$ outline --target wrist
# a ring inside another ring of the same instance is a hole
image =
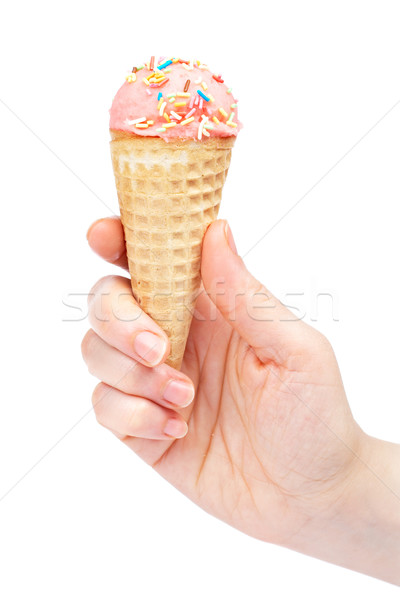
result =
[[[308,525],[290,545],[291,548],[329,562],[370,575],[394,584],[400,585],[400,446],[372,438],[360,431],[360,442],[353,468],[343,483],[328,500],[322,499],[323,508],[316,511],[317,515],[310,520]]]

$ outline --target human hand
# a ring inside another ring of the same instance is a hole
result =
[[[105,277],[94,286],[89,301],[89,316],[92,327],[83,340],[82,352],[90,371],[103,382],[97,386],[93,395],[94,410],[100,423],[109,429],[164,477],[204,509],[247,534],[390,580],[393,567],[388,561],[384,567],[364,566],[369,556],[367,547],[354,559],[352,541],[347,539],[346,551],[332,536],[341,536],[351,525],[361,495],[370,484],[365,468],[376,445],[362,432],[351,414],[333,350],[324,336],[298,319],[250,275],[236,252],[231,232],[224,221],[217,221],[209,227],[203,243],[202,266],[203,290],[199,296],[182,366],[181,373],[162,363],[168,355],[168,340],[162,331],[137,305],[130,291],[129,280],[119,277]],[[95,223],[88,233],[89,243],[102,257],[119,266],[126,267],[123,233],[119,219],[105,219]]]

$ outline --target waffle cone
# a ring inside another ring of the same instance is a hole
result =
[[[235,137],[220,138],[211,137],[201,141],[189,140],[179,140],[167,142],[157,137],[148,137],[111,130],[111,154],[125,238],[133,294],[142,308],[167,334],[172,347],[167,363],[177,369],[181,366],[200,282],[201,245],[204,234],[208,226],[217,216]]]

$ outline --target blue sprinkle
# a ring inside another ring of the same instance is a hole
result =
[[[168,60],[166,61],[160,65],[157,66],[157,69],[163,69],[170,65],[171,63],[172,65],[172,60]]]
[[[209,102],[210,98],[205,95],[201,90],[197,90],[197,93],[207,102]]]
[[[162,92],[159,92],[158,95],[157,100],[159,101],[162,97]]]

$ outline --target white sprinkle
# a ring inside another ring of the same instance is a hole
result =
[[[180,120],[183,118],[175,112],[171,110],[170,113],[170,115],[174,117],[175,119]]]
[[[161,106],[159,111],[159,115],[162,116],[163,116],[165,108],[167,104],[167,103],[168,102],[164,101]]]
[[[132,120],[126,119],[125,123],[129,125],[133,125],[144,122],[148,119],[146,117],[142,117]]]

